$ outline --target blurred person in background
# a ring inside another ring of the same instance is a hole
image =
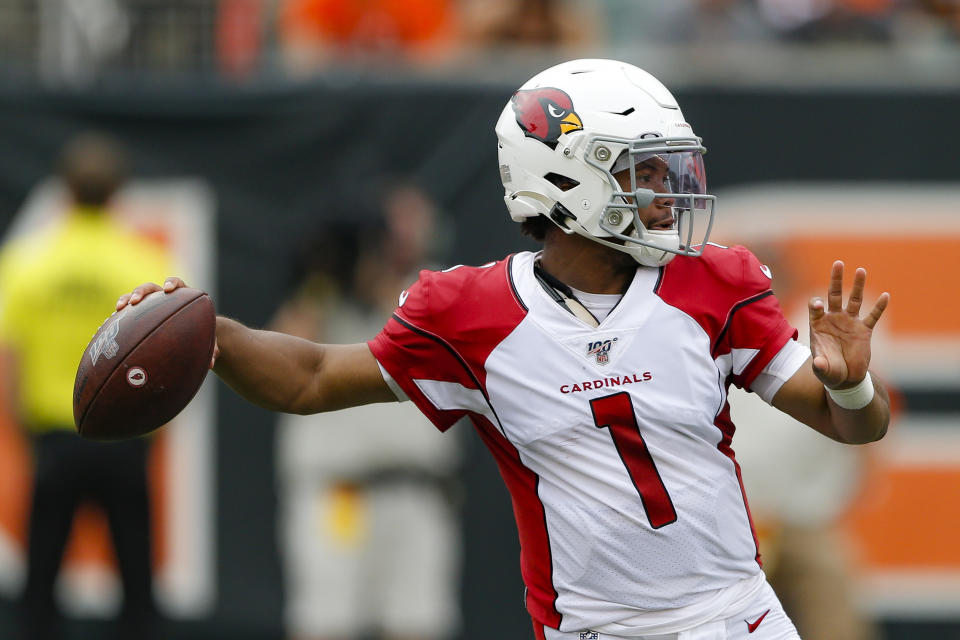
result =
[[[278,489],[281,513],[279,530],[285,579],[287,636],[293,640],[354,640],[373,637],[396,640],[436,640],[452,637],[459,623],[459,580],[460,538],[455,504],[459,455],[457,439],[440,435],[412,404],[400,407],[378,404],[311,416],[281,415],[278,425]],[[385,189],[372,223],[359,220],[362,206],[354,205],[351,222],[327,227],[313,237],[305,258],[298,289],[277,314],[272,329],[317,342],[354,342],[379,331],[397,304],[397,293],[416,281],[418,269],[427,267],[437,240],[436,207],[424,191],[411,183],[397,181]]]
[[[38,56],[37,47],[37,14],[36,0],[5,0],[0,6],[0,53],[6,63],[16,62],[26,66]]]
[[[884,436],[890,416],[886,391],[869,374],[871,336],[890,299],[886,292],[862,314],[866,271],[859,268],[844,302],[842,261],[832,263],[826,298],[808,301],[809,348],[800,344],[772,292],[770,271],[746,248],[707,244],[716,198],[707,192],[702,144],[665,85],[636,66],[613,60],[573,60],[538,73],[511,95],[496,125],[500,176],[510,217],[544,247],[541,252],[522,252],[480,266],[421,272],[419,280],[400,294],[399,305],[383,329],[369,342],[323,345],[276,332],[253,330],[231,319],[218,317],[214,371],[239,394],[258,406],[289,413],[310,414],[369,404],[412,400],[441,432],[467,416],[496,459],[512,499],[519,534],[526,605],[537,640],[589,640],[656,637],[661,640],[797,640],[799,636],[765,578],[731,442],[734,432],[726,396],[730,385],[748,388],[825,436],[849,444],[873,442]],[[173,277],[163,284],[145,283],[116,301],[119,310],[156,291],[173,291],[185,282]]]
[[[797,44],[854,43],[887,45],[897,40],[908,45],[955,42],[960,29],[960,4],[951,0],[919,0],[912,2],[898,2],[894,0],[674,0],[668,3],[657,0],[599,0],[599,12],[603,17],[604,29],[611,43],[617,46],[628,46],[639,41],[662,43],[682,42],[686,45],[751,45],[778,41]]]
[[[120,56],[129,41],[130,31],[130,20],[123,0],[90,0],[80,3],[57,0],[39,0],[35,4],[37,14],[38,54],[40,71],[45,80],[52,83],[83,84],[94,80],[102,71]]]
[[[452,0],[418,0],[414,2],[402,0],[284,0],[279,7],[278,38],[286,68],[293,73],[304,73],[343,63],[427,64],[438,61],[452,49],[457,22],[456,5]]]
[[[797,42],[824,42],[831,41],[887,43],[892,41],[898,5],[895,0],[756,0],[762,18],[777,34],[780,39]]]
[[[20,606],[22,640],[49,640],[61,637],[59,612],[55,597],[55,584],[75,512],[82,501],[90,501],[102,508],[107,516],[123,586],[123,602],[117,632],[117,638],[152,638],[158,621],[152,588],[150,510],[147,480],[148,438],[102,444],[82,439],[75,431],[72,400],[74,380],[80,356],[104,318],[104,307],[113,303],[119,289],[169,272],[169,257],[157,246],[129,232],[112,219],[108,205],[128,174],[123,151],[116,141],[101,133],[84,133],[69,141],[62,153],[58,170],[69,194],[68,211],[51,225],[13,240],[0,252],[0,340],[4,349],[6,378],[4,407],[29,436],[33,446],[34,484],[28,531],[26,581]]]
[[[463,27],[464,41],[481,49],[571,49],[582,48],[595,44],[598,36],[593,2],[574,2],[570,0],[466,0],[463,4]]]
[[[600,0],[606,30],[612,43],[626,47],[641,40],[662,44],[711,44],[737,42],[753,42],[771,39],[773,35],[771,29],[760,20],[754,0],[673,0],[669,3],[658,0]]]
[[[855,551],[839,529],[839,521],[860,494],[864,478],[867,452],[820,437],[789,416],[774,410],[756,395],[738,391],[731,394],[732,417],[738,425],[736,451],[757,532],[766,575],[804,640],[878,640],[880,630],[858,603],[854,571]]]
[[[960,41],[960,3],[956,0],[919,0],[901,7],[901,18],[897,25],[897,36],[907,44],[946,43],[956,46]]]

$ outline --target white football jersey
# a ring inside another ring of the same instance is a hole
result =
[[[700,258],[678,257],[660,269],[640,267],[619,305],[594,329],[557,304],[534,277],[534,253],[521,253],[479,268],[459,267],[442,272],[423,272],[383,331],[369,344],[373,354],[399,386],[442,431],[467,415],[496,459],[512,498],[521,544],[521,571],[527,590],[527,607],[534,620],[559,630],[615,628],[645,612],[678,609],[706,600],[718,591],[759,574],[760,557],[731,442],[734,430],[726,400],[729,383],[745,388],[796,332],[784,318],[763,267],[746,248],[708,246]]]

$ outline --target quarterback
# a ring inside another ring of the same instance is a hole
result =
[[[889,302],[885,292],[865,314],[861,310],[866,271],[858,269],[845,304],[842,291],[843,263],[832,264],[826,297],[809,303],[809,348],[799,342],[771,291],[771,272],[745,248],[708,242],[717,197],[707,193],[702,144],[669,91],[658,80],[632,65],[608,60],[576,60],[540,72],[511,96],[496,126],[500,173],[510,216],[543,245],[542,251],[517,253],[484,265],[421,273],[381,332],[365,344],[321,345],[218,318],[214,372],[249,401],[280,412],[311,413],[375,402],[411,401],[442,431],[467,416],[493,455],[511,495],[521,544],[521,570],[535,637],[541,640],[667,639],[688,640],[785,640],[799,637],[765,579],[735,456],[727,392],[731,384],[753,391],[769,403],[832,439],[856,445],[883,437],[890,417],[887,393],[869,374],[871,332]],[[118,309],[161,287],[147,283],[118,300]],[[169,292],[184,282],[171,277],[162,288]]]

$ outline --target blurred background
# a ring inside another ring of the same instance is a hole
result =
[[[406,214],[391,232],[418,246],[421,265],[479,264],[531,247],[505,215],[492,126],[513,90],[541,68],[575,57],[614,57],[654,73],[672,90],[705,146],[710,190],[720,196],[716,242],[747,245],[774,270],[774,288],[805,339],[805,298],[824,289],[833,258],[869,269],[867,300],[888,289],[893,302],[875,337],[874,369],[892,389],[897,416],[884,442],[845,450],[802,439],[803,427],[782,423],[748,397],[731,399],[740,429],[734,440],[758,523],[769,573],[780,572],[777,588],[808,639],[960,639],[960,330],[960,1],[946,0],[0,0],[0,226],[6,242],[56,219],[65,199],[54,169],[62,146],[80,131],[103,131],[125,145],[131,177],[114,202],[114,216],[170,251],[188,282],[213,293],[219,312],[256,326],[269,326],[318,270],[348,292],[361,287],[365,252],[389,222],[383,184],[398,180],[418,186],[420,206],[430,208],[430,239],[403,238],[423,218]],[[286,639],[285,537],[280,527],[277,416],[243,403],[210,375],[197,401],[154,439],[150,462],[156,595],[169,639]],[[461,610],[438,638],[529,638],[510,503],[493,462],[469,427],[458,425],[454,467],[444,482],[461,544],[451,551],[450,587]],[[121,596],[103,516],[90,509],[77,518],[57,592],[71,638],[100,638]],[[0,637],[11,637],[24,576],[23,548],[33,461],[15,419],[0,420]],[[833,632],[817,630],[825,614],[835,624]]]

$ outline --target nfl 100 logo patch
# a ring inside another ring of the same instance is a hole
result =
[[[600,640],[600,636],[599,633],[591,630],[581,631],[579,634],[579,640]]]
[[[594,356],[598,365],[605,365],[609,363],[610,359],[610,353],[614,343],[619,339],[615,337],[614,338],[605,340],[591,341],[587,343],[587,348],[586,353],[587,357]]]

